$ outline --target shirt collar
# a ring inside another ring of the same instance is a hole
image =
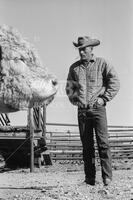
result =
[[[84,65],[85,64],[86,65],[90,62],[95,62],[96,60],[96,58],[94,54],[93,53],[92,57],[88,63],[88,61],[84,61],[80,60],[82,62],[80,63]]]
[[[94,62],[97,60],[96,59],[96,58],[94,54],[93,55],[90,61],[91,62],[95,61]]]

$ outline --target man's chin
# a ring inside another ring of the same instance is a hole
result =
[[[87,61],[87,58],[84,57],[80,59],[83,61]]]

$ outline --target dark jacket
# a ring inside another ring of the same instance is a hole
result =
[[[86,106],[87,105],[92,104],[92,101],[93,97],[97,96],[98,97],[99,95],[103,99],[105,103],[108,101],[112,100],[117,93],[118,93],[120,86],[120,85],[117,74],[112,66],[108,63],[102,58],[97,57],[93,56],[91,60],[86,65],[80,60],[71,65],[68,75],[66,88],[66,92],[68,96],[71,103],[75,105],[77,105],[79,101],[82,104]],[[105,87],[105,90],[100,90]],[[100,95],[99,91],[101,91]]]

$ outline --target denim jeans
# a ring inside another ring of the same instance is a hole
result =
[[[111,155],[109,143],[108,138],[107,123],[106,110],[105,106],[99,106],[101,105],[97,106],[98,107],[88,109],[78,108],[78,119],[80,135],[81,140],[83,147],[83,152],[84,170],[86,178],[93,179],[95,179],[96,174],[95,163],[95,157],[94,138],[94,131],[95,133],[97,143],[100,160],[102,173],[102,177],[103,179],[108,178],[112,179],[112,172],[111,159]]]

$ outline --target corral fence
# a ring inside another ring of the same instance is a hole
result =
[[[46,136],[47,145],[49,149],[51,156],[52,160],[82,160],[82,145],[80,139],[78,127],[78,125],[72,124],[57,124],[47,123],[46,125],[47,129]],[[111,148],[112,156],[113,160],[114,159],[124,158],[133,159],[133,126],[108,126],[109,140]],[[94,136],[95,142],[95,153],[97,157],[98,155],[97,146],[95,137]],[[49,127],[54,127],[54,130],[49,131]]]

